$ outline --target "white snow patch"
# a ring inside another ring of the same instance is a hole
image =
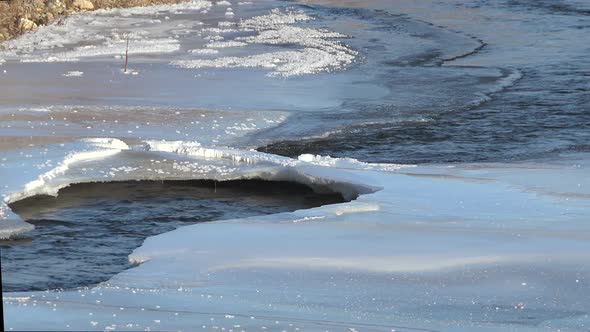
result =
[[[83,76],[84,72],[80,71],[68,71],[68,72],[62,75],[62,76],[67,77],[79,77]]]
[[[203,147],[199,142],[171,141],[145,141],[151,151],[161,151],[196,157],[215,159],[226,159],[236,163],[242,163],[251,165],[265,163],[275,164],[285,166],[292,166],[298,163],[297,161],[289,158],[258,152],[254,150],[247,151],[229,148],[215,148]]]
[[[297,75],[310,74],[341,69],[353,62],[358,53],[336,40],[348,37],[340,33],[323,30],[290,26],[298,22],[311,20],[311,17],[300,11],[290,10],[285,12],[274,10],[269,14],[241,21],[238,25],[241,31],[256,31],[255,36],[238,37],[233,40],[223,41],[213,41],[205,46],[209,48],[243,47],[253,44],[276,45],[290,45],[302,48],[294,50],[281,51],[238,57],[223,57],[212,59],[202,59],[173,61],[171,64],[179,67],[195,69],[204,68],[235,68],[239,67],[250,68],[256,67],[274,69],[268,76],[281,76],[285,77]]]
[[[353,158],[334,158],[329,156],[325,156],[308,154],[303,154],[298,157],[298,160],[318,165],[329,167],[356,169],[362,169],[384,171],[397,171],[403,168],[417,167],[414,165],[402,165],[398,164],[376,163],[366,163]]]
[[[206,40],[213,41],[220,41],[226,39],[222,36],[218,35],[213,35],[205,37]]]
[[[309,21],[313,19],[302,11],[296,10],[292,10],[282,11],[278,9],[273,9],[269,14],[253,17],[253,18],[244,20],[239,23],[240,28],[247,30],[258,31],[262,30],[275,29],[281,26],[294,24],[298,22]]]
[[[218,68],[257,67],[273,69],[275,70],[267,75],[269,76],[281,76],[286,77],[290,76],[317,73],[328,70],[331,68],[335,69],[341,67],[334,64],[334,57],[323,51],[311,48],[307,48],[302,51],[282,51],[242,57],[225,57],[213,59],[183,60],[171,62],[172,64],[183,68]],[[343,60],[343,62],[351,63],[352,58]]]
[[[94,45],[78,47],[70,51],[58,53],[54,53],[50,56],[25,56],[20,62],[67,62],[78,61],[80,58],[102,56],[124,55],[126,50],[126,40],[118,38],[111,39],[109,38],[101,45],[96,46]],[[180,47],[178,40],[170,38],[162,38],[158,39],[134,39],[130,40],[129,54],[144,54],[167,53],[178,51]]]
[[[33,108],[21,108],[20,107],[19,112],[40,112],[44,113],[47,112],[51,112],[51,109],[49,108],[41,108],[35,107]]]
[[[202,33],[221,34],[237,32],[238,30],[232,28],[222,27],[224,28],[216,27],[208,27],[210,28],[205,28],[199,31],[203,32]]]
[[[2,296],[2,299],[6,301],[14,301],[22,303],[27,302],[31,300],[31,297],[25,296]]]
[[[211,1],[199,0],[194,0],[190,1],[174,4],[165,4],[159,5],[118,9],[109,9],[96,11],[97,14],[106,15],[111,15],[117,13],[122,16],[140,15],[151,16],[155,14],[164,12],[176,14],[185,11],[194,11],[209,10],[213,5]]]
[[[236,26],[236,23],[234,22],[224,21],[220,21],[219,23],[218,21],[218,26],[221,27],[229,27]]]
[[[218,50],[214,49],[193,49],[188,51],[189,53],[198,54],[218,54],[219,52]]]
[[[223,41],[212,42],[207,44],[206,47],[213,48],[221,48],[240,47],[247,46],[248,44],[246,43],[233,40],[229,41]]]

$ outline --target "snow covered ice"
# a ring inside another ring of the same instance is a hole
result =
[[[128,258],[139,266],[113,277],[109,282],[87,289],[41,293],[8,294],[4,301],[8,326],[33,330],[41,321],[45,328],[64,329],[66,321],[72,329],[93,329],[92,322],[103,329],[113,325],[120,329],[190,328],[194,323],[229,328],[235,324],[258,329],[278,321],[282,329],[289,324],[314,331],[321,326],[386,329],[404,326],[472,331],[474,322],[461,319],[466,315],[492,321],[485,324],[491,329],[505,320],[520,321],[518,330],[536,330],[539,325],[531,325],[528,315],[539,315],[535,323],[547,328],[571,319],[572,324],[585,324],[580,309],[588,305],[583,291],[588,271],[579,265],[587,259],[588,241],[583,234],[588,208],[587,192],[569,193],[541,180],[559,173],[564,181],[578,179],[585,166],[571,167],[569,163],[550,165],[467,165],[459,167],[409,167],[390,165],[380,167],[354,162],[306,156],[296,160],[249,151],[200,147],[199,143],[145,142],[146,162],[122,169],[129,148],[120,141],[86,141],[98,150],[78,154],[26,186],[23,191],[7,197],[8,201],[37,193],[52,193],[71,182],[132,179],[163,179],[200,178],[217,179],[256,178],[297,181],[321,190],[334,190],[355,201],[291,213],[189,226],[149,239]],[[166,155],[172,165],[158,165],[160,172],[146,171],[151,153],[165,153],[193,159],[194,166],[174,167],[174,156]],[[52,322],[31,320],[29,316],[61,318]],[[29,300],[15,302],[14,297],[29,296]],[[517,177],[525,168],[528,180]],[[537,289],[553,289],[547,293],[539,293]],[[224,315],[235,316],[230,322]]]
[[[328,32],[315,29],[294,27],[289,25],[302,21],[310,21],[310,17],[301,12],[290,12],[283,13],[274,9],[271,14],[243,21],[237,24],[241,31],[256,31],[258,35],[246,37],[238,37],[234,40],[211,42],[205,46],[212,48],[242,47],[252,44],[281,45],[290,45],[304,47],[299,51],[282,51],[242,57],[222,57],[214,59],[182,60],[173,62],[174,65],[186,68],[222,67],[261,67],[274,69],[271,75],[287,76],[309,74],[342,68],[352,63],[358,53],[332,39],[347,37],[335,32]]]
[[[284,213],[190,225],[149,238],[127,258],[136,265],[105,282],[77,289],[3,293],[6,330],[43,330],[390,331],[584,331],[589,328],[590,237],[590,155],[586,152],[559,153],[559,157],[483,162],[400,164],[305,153],[290,158],[254,149],[274,141],[324,138],[347,132],[349,124],[428,125],[444,114],[483,104],[528,76],[516,66],[470,67],[491,61],[491,54],[479,59],[460,56],[481,46],[476,39],[405,17],[358,9],[343,10],[269,0],[249,2],[199,0],[181,4],[99,11],[76,15],[7,43],[0,54],[2,70],[0,117],[0,238],[24,237],[33,226],[11,211],[9,204],[36,195],[58,195],[60,189],[76,183],[137,180],[250,179],[298,182],[318,192],[339,192],[347,202]],[[130,40],[131,65],[139,75],[123,75],[121,67],[127,36]],[[418,16],[418,9],[402,1],[400,7]],[[380,70],[383,62],[396,66],[389,72]],[[463,67],[440,60],[456,57]],[[417,16],[425,21],[447,18]],[[391,110],[395,106],[407,111],[399,114]],[[438,60],[428,63],[430,51]],[[425,117],[418,111],[434,110]]]

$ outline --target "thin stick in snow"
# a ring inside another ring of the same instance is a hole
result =
[[[125,62],[124,73],[127,73],[128,61],[129,42],[129,36],[127,36],[126,50],[125,57]]]

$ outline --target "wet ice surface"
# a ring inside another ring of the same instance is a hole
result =
[[[103,12],[72,18],[64,27],[28,35],[2,52],[0,70],[0,158],[1,192],[7,204],[38,194],[53,195],[72,183],[103,181],[213,179],[228,180],[257,178],[304,183],[318,192],[337,191],[352,202],[271,215],[196,224],[146,239],[129,257],[137,265],[96,286],[71,291],[3,293],[8,328],[68,330],[210,330],[413,331],[586,331],[589,323],[588,268],[589,155],[557,153],[585,150],[587,119],[586,48],[581,43],[588,28],[583,2],[444,2],[324,0],[348,9],[263,0],[250,3],[196,1],[183,8],[134,9],[126,13]],[[31,229],[5,203],[1,203],[1,237]],[[490,160],[490,164],[435,164],[403,167],[390,162],[410,163]],[[122,73],[124,45],[128,36],[131,44],[130,73]],[[262,146],[259,150],[294,156],[290,158],[248,150]],[[66,31],[75,30],[71,40],[62,40]]]
[[[113,106],[109,107],[91,106],[51,106],[0,110],[0,129],[4,134],[4,139],[15,141],[20,138],[12,147],[26,146],[27,139],[37,136],[45,137],[49,140],[67,140],[84,137],[119,137],[133,142],[139,139],[193,139],[198,137],[200,143],[211,145],[226,145],[232,143],[237,144],[247,134],[274,126],[286,119],[288,113],[284,112],[254,111],[248,112],[244,118],[244,112],[218,111],[167,107]]]

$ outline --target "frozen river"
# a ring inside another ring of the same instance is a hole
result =
[[[4,44],[0,57],[0,226],[4,286],[13,291],[3,293],[6,328],[15,330],[430,331],[587,331],[590,324],[590,192],[588,44],[583,42],[590,26],[590,8],[584,1],[456,1],[308,0],[300,2],[261,0],[239,2],[198,0],[176,5],[100,11],[76,15]],[[102,256],[89,249],[67,252],[82,262],[71,278],[59,247],[86,246],[106,251]],[[30,273],[36,254],[56,257],[39,263],[54,279]],[[210,183],[240,183],[218,195],[211,196]],[[122,72],[127,40],[129,44],[129,70]],[[207,184],[207,190],[192,188],[185,179]]]

